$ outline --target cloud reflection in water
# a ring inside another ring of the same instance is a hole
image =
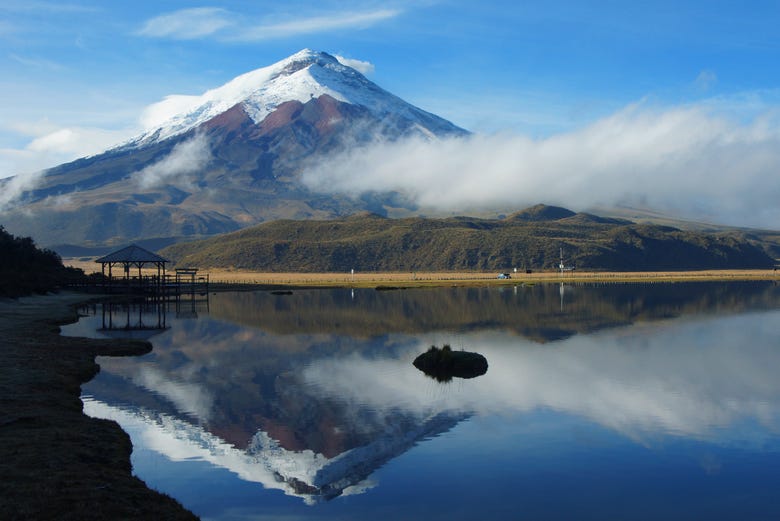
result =
[[[457,342],[486,356],[491,367],[486,376],[447,387],[447,392],[431,393],[433,382],[414,371],[406,370],[416,354],[431,344],[423,338],[416,350],[396,359],[368,359],[357,353],[338,359],[323,359],[309,365],[304,374],[305,381],[332,398],[387,411],[401,409],[410,413],[427,414],[434,410],[457,413],[502,414],[509,411],[524,412],[544,408],[580,416],[634,438],[664,434],[702,438],[725,436],[724,430],[753,420],[772,435],[780,431],[780,382],[775,371],[780,365],[780,348],[776,344],[780,311],[699,320],[646,324],[575,337],[542,346],[503,332],[460,334]]]

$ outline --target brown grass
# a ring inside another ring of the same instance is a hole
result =
[[[471,272],[450,272],[384,273],[372,272],[349,274],[351,273],[268,273],[226,270],[208,270],[211,283],[338,287],[342,286],[369,287],[383,285],[421,286],[434,285],[512,285],[520,283],[553,282],[601,282],[605,281],[624,282],[686,281],[769,280],[779,280],[780,276],[772,270],[716,270],[672,272],[564,272],[512,273],[512,279],[497,279],[497,273]]]
[[[529,274],[523,272],[511,273],[512,279],[497,279],[498,272],[453,271],[449,272],[368,272],[344,273],[302,273],[294,272],[284,273],[221,269],[202,270],[204,274],[208,273],[210,281],[217,284],[246,284],[335,287],[345,286],[366,287],[381,285],[396,285],[411,286],[477,284],[511,285],[521,283],[552,282],[605,282],[713,281],[748,280],[780,280],[780,274],[774,270],[713,270],[646,272],[602,272],[568,271],[562,274],[558,271],[539,271]],[[65,260],[65,265],[81,268],[87,273],[100,272],[100,266],[91,261]],[[155,270],[147,273],[156,274]]]

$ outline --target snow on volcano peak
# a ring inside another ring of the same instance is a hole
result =
[[[146,132],[133,142],[138,145],[159,141],[188,131],[224,112],[240,103],[255,123],[259,123],[282,103],[290,101],[299,101],[303,103],[326,94],[339,101],[362,106],[380,118],[393,114],[409,119],[432,132],[460,130],[450,123],[415,107],[382,89],[354,69],[341,63],[337,58],[326,53],[305,49],[272,65],[243,74],[223,85],[198,96],[173,95],[147,108],[142,118]]]

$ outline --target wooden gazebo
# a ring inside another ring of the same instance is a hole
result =
[[[171,262],[162,257],[139,246],[134,244],[100,258],[94,262],[101,263],[103,276],[108,276],[108,282],[110,286],[114,279],[113,274],[113,268],[121,265],[123,274],[120,278],[125,279],[128,283],[131,279],[131,268],[138,268],[138,281],[139,287],[143,286],[142,268],[148,266],[157,268],[157,277],[151,277],[158,289],[162,288],[165,278],[166,263]],[[108,273],[106,273],[106,267],[108,267]]]

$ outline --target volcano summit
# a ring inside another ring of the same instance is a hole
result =
[[[382,140],[391,141],[416,135],[432,139],[468,134],[464,129],[395,97],[327,53],[303,50],[273,65],[249,72],[199,96],[170,96],[152,107],[148,131],[101,154],[67,163],[43,172],[34,188],[25,191],[0,213],[0,219],[11,233],[33,236],[39,244],[50,246],[60,244],[113,245],[136,240],[157,238],[165,240],[212,235],[279,218],[322,218],[339,216],[362,210],[385,214],[390,210],[414,210],[399,194],[374,194],[355,200],[343,196],[312,193],[300,180],[305,167],[334,152]],[[9,186],[10,180],[1,180],[0,190]]]

